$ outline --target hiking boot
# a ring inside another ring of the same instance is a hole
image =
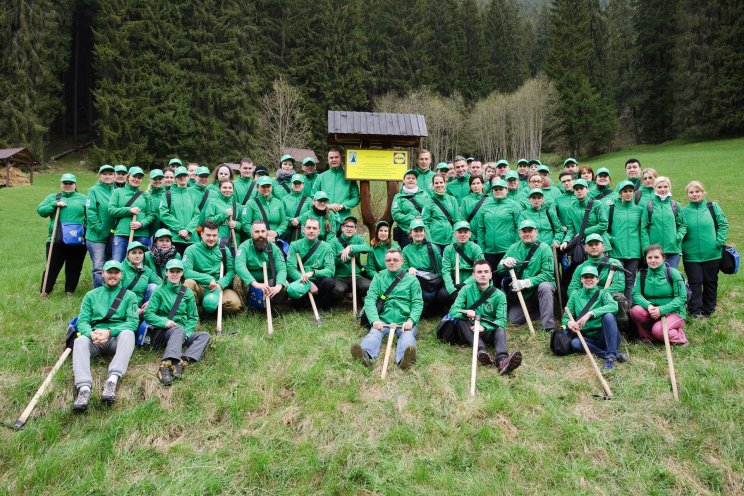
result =
[[[91,392],[90,388],[86,387],[81,387],[78,391],[77,396],[73,405],[73,411],[78,412],[84,412],[87,410],[89,401],[91,397]]]
[[[602,370],[602,374],[604,375],[610,373],[614,368],[616,357],[615,355],[609,355],[607,356],[606,356]]]
[[[415,362],[416,356],[416,348],[412,345],[410,345],[405,349],[403,357],[398,365],[403,370],[408,369]]]
[[[101,400],[108,403],[113,403],[116,398],[116,391],[117,383],[111,380],[107,380],[104,385],[103,391],[101,396]]]
[[[477,355],[477,358],[480,364],[485,366],[492,365],[493,361],[490,355],[484,350],[480,350]]]
[[[172,375],[174,380],[180,380],[182,377],[184,370],[188,367],[189,363],[185,360],[181,360],[173,367],[173,371]]]
[[[173,381],[172,366],[171,361],[167,360],[161,362],[157,375],[158,378],[163,385],[167,386],[171,385]]]
[[[626,353],[617,353],[616,357],[616,361],[619,363],[627,363],[629,360],[629,355]]]
[[[499,362],[498,367],[500,375],[508,375],[521,365],[522,361],[522,355],[520,351],[516,350],[510,355],[504,358]]]
[[[366,353],[358,343],[353,343],[351,346],[351,353],[353,357],[357,360],[361,361],[365,366],[370,367],[371,363],[369,355]]]

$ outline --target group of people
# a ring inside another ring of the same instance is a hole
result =
[[[433,168],[431,152],[419,149],[416,167],[404,173],[401,191],[392,199],[392,222],[378,221],[367,242],[359,233],[352,211],[360,202],[358,183],[345,179],[341,151],[333,148],[327,153],[328,170],[318,175],[314,158],[305,158],[299,166],[291,155],[282,156],[275,177],[246,157],[240,161],[238,179],[228,165],[213,170],[173,159],[165,169],[150,170],[150,186],[143,188],[144,171],[140,167],[100,166],[97,183],[84,195],[77,192],[75,175],[63,173],[60,192],[48,195],[37,208],[40,216],[50,218],[47,252],[51,254],[41,293],[46,298],[64,265],[66,292],[75,292],[87,250],[92,260],[94,289],[86,294],[74,327],[78,333],[73,354],[78,412],[86,409],[90,396],[90,355],[115,352],[101,399],[112,401],[136,342],[165,348],[157,376],[165,386],[180,378],[185,368],[199,360],[211,337],[195,330],[200,318],[219,311],[234,315],[247,307],[264,309],[269,298],[272,311],[287,302],[296,308],[310,307],[310,298],[323,310],[339,305],[354,291],[365,300],[361,320],[370,330],[362,341],[351,346],[352,356],[368,365],[376,358],[387,332],[398,334],[396,362],[404,370],[416,361],[416,331],[421,316],[444,316],[436,335],[447,343],[474,344],[474,325],[479,325],[478,359],[482,365],[495,365],[503,375],[512,372],[523,361],[519,351],[507,352],[505,326],[538,319],[545,331],[570,334],[582,330],[592,351],[604,359],[605,371],[626,359],[617,349],[621,329],[648,342],[660,339],[660,317],[666,317],[671,343],[687,344],[683,328],[686,314],[706,318],[715,310],[718,270],[729,224],[719,204],[707,201],[700,181],[689,182],[685,207],[672,198],[671,180],[629,158],[625,165],[626,176],[613,189],[609,169],[580,166],[575,159],[566,159],[555,183],[549,167],[538,160],[519,160],[514,171],[506,160],[484,164],[475,159],[458,156]],[[677,268],[682,258],[691,293]],[[486,351],[486,343],[496,348],[493,356]],[[572,349],[582,349],[574,338]]]

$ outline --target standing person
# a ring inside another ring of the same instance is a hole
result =
[[[455,172],[455,176],[452,180],[448,182],[446,190],[448,193],[456,198],[458,202],[468,195],[469,191],[469,180],[471,175],[468,171],[468,165],[466,159],[458,154],[453,161],[453,167]]]
[[[461,344],[473,346],[474,336],[474,319],[478,314],[482,328],[479,334],[477,359],[483,365],[495,365],[501,375],[508,375],[522,364],[522,353],[516,349],[510,356],[508,352],[505,328],[506,326],[507,304],[506,297],[503,292],[492,284],[491,276],[492,272],[488,262],[479,259],[473,266],[473,279],[465,285],[458,295],[451,309],[449,314],[456,322],[451,333],[436,336],[449,344]],[[487,351],[486,344],[494,345],[495,353],[493,359]]]
[[[286,300],[287,276],[287,266],[283,255],[279,248],[268,240],[268,232],[266,224],[261,220],[254,220],[250,227],[250,237],[240,245],[235,262],[235,268],[236,276],[233,282],[233,287],[243,303],[253,307],[265,309],[264,297],[268,295],[272,304],[278,304]],[[263,264],[266,264],[268,281],[264,280]],[[260,294],[255,293],[260,290]]]
[[[242,228],[247,238],[250,237],[251,226],[255,220],[261,220],[266,224],[268,231],[268,238],[270,242],[274,243],[283,236],[287,228],[289,220],[284,208],[283,202],[273,195],[273,182],[271,178],[267,176],[261,176],[258,180],[258,189],[259,193],[253,200],[248,202],[243,208],[242,215]]]
[[[86,411],[91,395],[91,389],[93,382],[90,367],[90,358],[103,354],[115,354],[108,369],[109,376],[104,384],[101,400],[110,403],[115,401],[118,381],[126,372],[135,344],[135,332],[139,322],[136,295],[122,286],[122,268],[120,263],[110,259],[103,265],[104,285],[89,291],[83,298],[77,322],[77,328],[79,335],[75,340],[73,351],[73,373],[77,396],[73,406],[73,411],[80,412]]]
[[[417,218],[421,218],[425,209],[431,200],[429,195],[421,188],[417,185],[417,178],[416,171],[409,170],[404,173],[402,190],[394,196],[391,206],[391,214],[396,226],[393,237],[403,249],[411,242],[408,233],[412,221]]]
[[[579,167],[579,179],[586,181],[588,185],[592,186],[594,184],[594,180],[595,176],[592,167],[587,165]]]
[[[633,183],[629,181],[623,181],[618,186],[620,195],[619,199],[609,204],[607,208],[608,225],[607,234],[612,245],[611,255],[620,261],[627,272],[625,274],[625,288],[624,293],[629,302],[631,297],[641,257],[641,207],[635,204],[634,199],[635,192]]]
[[[641,180],[641,186],[635,191],[634,202],[638,205],[642,206],[653,199],[654,195],[654,183],[658,175],[655,169],[651,168],[643,169]]]
[[[345,179],[340,149],[335,148],[331,148],[328,152],[327,158],[329,169],[319,175],[314,184],[312,190],[314,194],[319,191],[323,191],[329,196],[329,201],[328,208],[339,215],[342,219],[351,214],[351,210],[360,203],[359,187],[357,182]]]
[[[474,265],[478,261],[484,259],[482,249],[471,240],[471,228],[467,221],[459,221],[454,225],[455,241],[445,247],[442,259],[442,276],[444,284],[438,296],[439,301],[443,302],[448,306],[452,304],[457,296],[460,289],[471,279]],[[456,270],[458,265],[456,260],[459,256],[459,284],[456,284]]]
[[[284,196],[282,200],[285,212],[289,218],[288,227],[283,238],[288,242],[302,238],[300,219],[303,213],[310,208],[312,202],[305,194],[305,176],[301,174],[294,174],[291,179],[291,189],[290,193]]]
[[[496,162],[495,165],[496,170],[496,174],[500,178],[505,180],[506,175],[509,171],[509,162],[503,159]],[[489,178],[489,180],[491,179],[493,178]],[[518,179],[518,174],[517,177]]]
[[[228,246],[234,256],[236,255],[231,233],[234,232],[236,237],[236,242],[239,242],[240,235],[242,227],[242,210],[234,196],[234,190],[233,183],[228,180],[220,183],[220,195],[212,200],[207,207],[206,219],[213,222],[219,226],[220,247]]]
[[[489,198],[489,195],[484,190],[484,184],[491,184],[489,183],[484,183],[484,179],[479,176],[471,176],[469,181],[470,185],[470,194],[460,200],[460,218],[468,222],[472,231],[477,233],[477,225],[475,221],[478,212]]]
[[[640,189],[642,185],[641,174],[641,165],[639,160],[635,158],[629,158],[625,164],[625,170],[626,176],[625,181],[630,182],[633,186],[635,192]],[[620,191],[620,187],[619,183],[616,191],[619,195]]]
[[[50,219],[45,254],[48,258],[49,250],[52,249],[52,255],[49,265],[49,272],[47,276],[46,287],[41,287],[41,298],[46,299],[53,289],[59,273],[64,265],[65,269],[65,294],[72,294],[76,290],[79,280],[86,253],[86,247],[84,227],[85,223],[86,196],[77,192],[76,186],[77,180],[73,174],[66,173],[61,176],[60,185],[61,192],[48,194],[36,209],[39,216]],[[54,240],[51,236],[54,229],[54,223],[57,209],[59,209],[58,224]],[[45,274],[41,274],[43,283]]]
[[[483,177],[483,164],[480,160],[474,159],[469,161],[468,162],[468,171],[471,176],[475,175]]]
[[[174,184],[175,180],[175,175],[174,173],[175,169],[171,167],[167,167],[163,169],[163,186],[165,190],[169,190],[172,185]]]
[[[681,244],[687,232],[685,217],[678,202],[672,199],[671,182],[667,176],[658,176],[654,182],[654,198],[642,206],[641,221],[641,244],[644,248],[654,244],[660,244],[664,252],[666,263],[674,268],[678,267],[682,254]]]
[[[162,334],[159,340],[164,351],[157,375],[162,385],[169,386],[174,380],[180,380],[186,368],[200,360],[211,339],[209,332],[195,332],[199,318],[194,294],[183,286],[183,263],[179,260],[172,260],[167,263],[166,272],[167,281],[154,292],[144,312],[144,318],[149,324]],[[183,345],[187,347],[183,352]]]
[[[221,165],[214,170],[212,183],[208,185],[208,189],[210,189],[211,193],[215,195],[219,193],[219,185],[221,181],[228,180],[232,180],[232,170],[229,166],[225,165]],[[196,173],[199,175],[199,172]]]
[[[206,219],[206,212],[209,205],[213,198],[219,197],[219,185],[215,186],[209,183],[210,173],[208,168],[204,166],[199,166],[196,171],[196,182],[189,189],[191,193],[193,202],[199,212],[198,225],[203,224]],[[221,178],[225,176],[224,172],[220,174]]]
[[[196,184],[197,172],[198,168],[200,167],[198,163],[189,163],[186,167],[188,172],[188,186],[190,187]]]
[[[312,198],[312,205],[302,213],[299,219],[300,225],[305,225],[307,219],[312,218],[318,220],[320,227],[320,231],[319,238],[325,241],[329,241],[334,237],[340,226],[340,222],[336,213],[328,209],[328,196],[322,191],[317,191]]]
[[[151,235],[164,226],[160,220],[160,213],[159,208],[161,201],[165,195],[166,189],[163,184],[164,172],[159,169],[152,169],[150,172],[150,183],[146,191],[148,193],[150,200],[150,210],[155,213],[155,219],[149,224],[149,231]]]
[[[390,225],[387,221],[381,220],[376,223],[375,228],[375,232],[370,241],[372,251],[368,253],[365,274],[368,278],[372,279],[377,273],[385,269],[385,265],[384,261],[386,253],[390,248],[399,248],[398,244],[392,240],[390,229]]]
[[[729,223],[719,204],[715,202],[706,201],[704,185],[698,181],[692,181],[684,188],[689,202],[683,209],[687,230],[682,243],[683,260],[691,291],[691,296],[688,302],[688,310],[693,317],[707,318],[715,311],[717,303],[717,293],[718,273],[721,265],[722,251],[728,237]]]
[[[539,312],[541,323],[544,330],[550,332],[555,328],[554,313],[554,298],[556,290],[552,252],[548,245],[539,242],[537,226],[530,220],[523,220],[519,225],[519,236],[520,240],[511,245],[499,263],[498,270],[514,269],[517,279],[510,282],[513,293],[521,290],[528,310],[531,314]],[[518,299],[513,296],[508,299],[508,320],[513,324],[521,325],[527,321]]]
[[[175,170],[176,184],[164,194],[159,206],[160,220],[174,235],[173,244],[181,256],[190,245],[198,241],[198,236],[196,230],[199,224],[200,212],[198,206],[194,201],[194,196],[193,192],[197,186],[188,188],[188,170],[184,167],[179,167]]]
[[[279,167],[276,172],[276,177],[273,184],[273,190],[275,197],[281,200],[292,191],[291,184],[291,180],[295,173],[295,160],[293,156],[286,154],[280,158]]]
[[[523,158],[518,160],[516,165],[519,178],[520,184],[522,188],[526,187],[528,178],[530,171],[529,161]]]
[[[442,254],[445,246],[449,244],[453,238],[453,225],[461,219],[459,206],[457,200],[452,196],[446,193],[444,176],[440,174],[434,174],[432,183],[433,187],[431,195],[431,200],[425,208],[422,217],[423,222],[429,229],[431,241],[435,244]]]
[[[167,281],[166,274],[166,266],[169,261],[174,259],[181,260],[181,256],[172,244],[172,234],[167,228],[162,228],[157,231],[153,237],[153,241],[152,248],[145,253],[145,265],[158,275],[159,279],[163,282]]]
[[[308,293],[312,294],[319,308],[328,309],[339,302],[335,300],[333,290],[335,286],[334,278],[335,273],[334,254],[332,246],[319,238],[320,224],[318,220],[313,218],[308,218],[302,228],[304,237],[291,243],[287,260],[287,274],[290,281],[286,292],[293,302],[298,302],[298,306],[306,306],[310,298],[303,298]],[[299,254],[304,272],[300,268],[297,258]]]
[[[313,197],[312,196],[312,192],[313,184],[317,178],[319,174],[317,172],[317,162],[315,158],[311,157],[308,157],[302,160],[302,172],[305,177],[304,186],[304,190],[303,195],[309,198]]]
[[[404,266],[410,274],[417,277],[421,286],[425,310],[431,310],[436,308],[440,291],[443,286],[443,280],[441,276],[442,264],[441,254],[426,237],[425,225],[419,218],[411,222],[409,235],[412,242],[403,249]]]
[[[128,170],[126,166],[122,165],[117,165],[113,167],[115,173],[114,182],[115,188],[121,188],[125,186],[127,180]]]
[[[151,209],[151,205],[148,194],[139,189],[145,172],[139,167],[133,166],[129,171],[126,185],[113,191],[108,208],[109,215],[116,224],[112,246],[112,259],[120,262],[124,260],[129,239],[130,231],[134,231],[133,241],[137,241],[148,247],[150,243],[149,232],[149,224],[155,220],[155,214]],[[133,221],[133,216],[137,217]]]
[[[425,149],[420,149],[417,153],[417,166],[416,168],[417,184],[420,189],[430,195],[431,193],[433,185],[432,181],[436,172],[431,169],[433,160],[431,152]]]
[[[353,216],[349,215],[342,221],[340,233],[328,241],[334,251],[335,267],[335,278],[334,297],[335,301],[343,301],[344,295],[352,292],[352,283],[351,260],[352,255],[356,255],[356,285],[358,295],[363,299],[370,287],[370,280],[361,276],[361,254],[372,252],[371,247],[356,233],[357,219]]]
[[[578,170],[579,170],[578,164],[576,159],[568,157],[563,163],[563,171],[569,172],[575,180],[579,178],[579,174]]]
[[[521,189],[520,184],[519,177],[517,173],[513,171],[509,171],[506,175],[507,193],[507,198],[519,204],[524,208],[528,208],[530,206],[526,191]],[[541,187],[536,185],[536,189]],[[528,188],[527,192],[530,192]]]
[[[590,198],[601,200],[604,205],[609,201],[615,201],[620,195],[614,191],[611,185],[611,178],[609,169],[602,167],[597,170],[595,187],[594,191],[590,193]]]
[[[372,281],[364,303],[364,312],[371,325],[369,332],[360,343],[351,344],[351,355],[368,367],[378,357],[382,343],[390,331],[390,324],[396,324],[396,363],[403,370],[408,369],[416,360],[416,342],[417,326],[423,310],[423,303],[420,285],[417,278],[403,270],[403,256],[400,250],[392,248],[386,253],[385,260],[386,270],[379,272]]]
[[[530,191],[529,196],[529,207],[522,211],[518,220],[520,222],[526,219],[530,219],[536,224],[538,231],[538,239],[549,246],[557,248],[564,237],[561,223],[553,209],[544,203],[544,189],[536,188]]]
[[[239,176],[234,182],[234,196],[237,202],[243,207],[250,199],[254,197],[257,192],[256,185],[254,178],[254,171],[255,167],[251,159],[246,156],[239,161]]]
[[[483,170],[483,174],[482,176],[484,180],[489,182],[497,175],[496,170],[496,166],[494,162],[489,162],[485,164]],[[473,176],[471,174],[471,179]]]
[[[574,184],[574,178],[570,171],[564,171],[560,173],[559,178],[560,186],[562,190],[561,195],[555,199],[555,207],[556,213],[561,223],[561,225],[566,226],[569,219],[568,213],[570,212],[570,208],[574,201],[575,197],[573,188]]]
[[[543,189],[546,199],[546,203],[552,204],[557,197],[561,194],[560,190],[554,186],[550,177],[550,167],[544,164],[539,166],[537,171],[542,179],[542,183],[540,187]]]
[[[127,254],[127,258],[121,263],[122,269],[122,285],[137,296],[138,306],[148,302],[154,290],[162,283],[162,279],[150,268],[144,264],[145,252],[147,251],[147,247],[138,242],[134,241],[128,245]]]
[[[111,230],[114,225],[108,213],[108,205],[114,189],[114,168],[109,165],[104,165],[99,168],[98,175],[98,182],[88,190],[85,207],[86,225],[86,247],[90,256],[92,264],[93,288],[103,286],[103,277],[102,270],[104,262],[110,257],[109,239],[111,235]]]
[[[664,342],[661,317],[665,315],[668,326],[668,334],[670,343],[684,345],[688,343],[686,336],[683,329],[686,315],[686,289],[684,280],[679,272],[665,263],[665,257],[662,247],[656,243],[645,248],[644,257],[648,268],[640,270],[634,287],[633,296],[634,305],[630,310],[631,317],[637,328],[638,333],[642,341],[647,343]]]

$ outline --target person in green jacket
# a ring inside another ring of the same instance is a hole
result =
[[[175,169],[171,167],[165,167],[163,170],[163,181],[162,183],[163,187],[167,192],[170,188],[175,182],[175,175],[174,173]]]
[[[98,182],[88,190],[85,207],[86,227],[86,247],[91,259],[92,266],[93,288],[100,287],[103,283],[102,267],[107,258],[106,253],[113,223],[108,213],[108,205],[114,189],[114,168],[110,165],[102,165],[98,172]]]
[[[544,190],[540,188],[534,188],[529,193],[529,208],[522,211],[519,217],[519,221],[530,219],[537,225],[538,231],[538,239],[549,246],[557,248],[564,237],[561,223],[553,209],[544,203]]]
[[[602,167],[597,170],[595,185],[596,187],[594,191],[590,193],[590,197],[599,201],[600,199],[602,204],[606,204],[608,200],[615,201],[619,196],[619,194],[615,192],[611,185],[611,178],[609,169]]]
[[[466,160],[464,157],[457,155],[453,161],[453,167],[455,171],[455,176],[452,180],[448,182],[446,189],[447,193],[455,197],[458,202],[469,194],[469,180],[471,176],[468,170],[468,165]]]
[[[470,194],[460,200],[460,218],[468,222],[470,225],[472,232],[477,232],[477,225],[475,220],[478,212],[489,199],[491,197],[484,190],[484,184],[491,184],[484,182],[483,178],[479,176],[471,176],[469,181],[470,185]]]
[[[492,272],[487,260],[478,260],[473,267],[473,278],[467,282],[460,292],[445,320],[452,320],[453,324],[438,327],[437,337],[450,344],[462,344],[472,347],[474,339],[474,323],[477,315],[481,327],[479,335],[477,358],[482,365],[496,365],[501,375],[508,375],[522,364],[522,353],[517,349],[510,355],[508,351],[505,328],[506,324],[507,304],[506,297],[502,291],[492,285]],[[496,350],[493,359],[486,349],[486,343],[493,345]]]
[[[279,167],[276,172],[276,177],[273,182],[273,192],[275,197],[281,200],[292,191],[291,183],[292,177],[296,174],[295,167],[295,159],[290,155],[286,154],[281,157],[279,163]]]
[[[428,194],[432,193],[433,184],[432,181],[435,174],[439,172],[431,170],[433,161],[431,151],[424,149],[420,149],[417,153],[417,166],[415,170],[417,178],[417,184],[420,189]]]
[[[287,269],[288,279],[292,281],[288,286],[287,291],[289,298],[299,307],[307,307],[310,299],[303,297],[308,293],[313,294],[317,306],[322,309],[328,309],[338,303],[334,298],[333,290],[336,282],[333,278],[335,274],[334,251],[330,244],[320,239],[320,222],[314,218],[308,218],[302,228],[304,237],[291,243],[287,260]],[[299,268],[298,255],[301,260],[304,272]]]
[[[526,187],[528,178],[530,172],[530,168],[529,161],[523,158],[518,160],[516,164],[517,170],[519,177],[520,185],[522,188]]]
[[[391,206],[391,215],[396,225],[393,238],[400,244],[401,248],[405,248],[411,241],[408,235],[410,228],[411,221],[422,216],[425,208],[430,203],[430,197],[423,189],[418,186],[416,171],[409,170],[404,173],[402,190],[394,196]]]
[[[704,185],[698,181],[692,181],[684,188],[689,201],[683,210],[687,229],[682,245],[684,268],[688,278],[691,294],[688,304],[688,310],[693,317],[708,317],[714,312],[717,305],[717,295],[718,273],[721,265],[722,253],[729,233],[729,223],[719,203],[706,201]]]
[[[626,181],[633,185],[634,192],[635,191],[639,190],[643,184],[641,178],[641,165],[639,160],[635,158],[629,158],[625,164],[625,168],[626,178],[624,179],[624,183]],[[620,184],[618,184],[615,191],[619,194],[621,191]]]
[[[255,197],[257,191],[254,173],[255,167],[252,160],[247,157],[243,157],[239,163],[239,176],[234,182],[234,196],[236,201],[243,207],[251,198]]]
[[[367,261],[365,269],[365,277],[371,279],[379,272],[385,269],[385,265],[384,260],[386,252],[391,248],[400,248],[397,242],[392,241],[390,229],[390,225],[387,221],[381,220],[376,223],[374,236],[371,237],[370,244],[372,251],[367,254]]]
[[[666,316],[669,342],[673,344],[686,345],[688,342],[683,329],[685,323],[687,294],[684,280],[682,276],[677,270],[665,264],[665,257],[662,247],[656,243],[645,248],[644,257],[648,268],[640,271],[636,280],[633,293],[633,300],[635,305],[631,308],[630,315],[637,328],[638,334],[643,342],[650,343],[664,341],[661,318]]]
[[[233,288],[243,302],[250,306],[261,309],[265,309],[264,298],[268,294],[272,304],[280,304],[287,298],[284,289],[288,286],[286,262],[280,249],[268,240],[268,230],[266,224],[261,220],[254,220],[250,228],[250,238],[243,242],[239,247],[235,262],[235,269],[236,275],[233,281]],[[266,265],[268,281],[264,279],[263,265]]]
[[[519,235],[520,239],[509,247],[499,264],[498,269],[502,271],[515,270],[516,280],[512,280],[510,284],[513,292],[521,291],[530,314],[539,311],[541,323],[544,330],[550,332],[555,328],[554,314],[554,299],[556,288],[554,276],[554,264],[551,250],[548,245],[539,242],[537,226],[532,220],[522,220],[519,225]],[[526,319],[520,304],[515,297],[508,298],[508,320],[513,324],[521,325],[525,323]]]
[[[672,199],[671,182],[667,176],[658,176],[654,182],[654,198],[645,204],[641,204],[641,246],[645,248],[652,244],[659,244],[664,251],[666,263],[677,269],[681,258],[682,250],[681,245],[687,231],[684,212],[678,202]]]
[[[634,202],[638,205],[642,206],[647,204],[647,202],[652,200],[654,196],[654,182],[658,175],[655,169],[651,168],[645,168],[642,173],[641,180],[641,186],[635,191]]]
[[[574,177],[569,171],[562,171],[559,176],[560,187],[562,190],[561,195],[555,199],[555,211],[563,228],[564,234],[569,217],[570,208],[574,201],[575,197],[573,188],[574,182]]]
[[[312,157],[306,157],[302,162],[302,172],[305,178],[303,195],[309,198],[313,197],[313,185],[319,174],[317,172],[317,160]]]
[[[184,272],[183,263],[175,259],[168,262],[166,268],[167,281],[154,292],[144,312],[145,325],[150,327],[149,331],[152,335],[153,346],[157,348],[165,348],[157,375],[161,383],[166,386],[171,385],[174,379],[181,379],[185,369],[200,360],[211,339],[209,332],[194,332],[199,321],[195,295],[182,285]],[[178,302],[179,294],[183,295]],[[182,351],[185,344],[186,350]]]
[[[371,248],[356,232],[357,221],[356,217],[348,215],[341,224],[341,233],[334,237],[329,236],[328,242],[334,250],[335,270],[335,277],[334,297],[336,301],[343,301],[344,295],[352,291],[351,263],[352,257],[355,257],[356,279],[357,294],[362,298],[366,295],[370,285],[370,280],[361,276],[361,264],[360,255],[372,252]]]
[[[234,314],[240,312],[243,306],[236,292],[230,288],[235,273],[234,260],[229,250],[218,246],[219,234],[218,226],[213,222],[207,221],[202,225],[201,242],[190,245],[183,254],[184,275],[186,279],[184,285],[193,291],[196,297],[197,306],[202,308],[207,314],[216,312],[219,300],[219,293],[222,292],[222,306],[224,311],[229,314]]]
[[[176,182],[163,196],[159,206],[160,220],[174,235],[173,244],[181,255],[187,247],[199,240],[196,230],[199,225],[200,211],[194,201],[193,188],[188,188],[188,170],[184,167],[179,167],[175,170]]]
[[[318,220],[320,227],[320,238],[325,241],[331,240],[339,229],[340,223],[339,216],[328,208],[328,195],[322,191],[318,191],[313,195],[312,202],[312,206],[306,210],[301,215],[299,219],[300,225],[304,225],[307,219],[312,218]]]
[[[422,219],[424,223],[428,228],[430,235],[430,239],[437,247],[441,253],[444,249],[453,239],[453,225],[461,219],[458,202],[453,196],[446,193],[444,176],[440,174],[435,174],[433,178],[433,187],[431,195],[431,200],[425,207],[422,215]]]
[[[172,244],[172,234],[167,228],[162,228],[157,231],[153,237],[153,241],[152,248],[145,253],[145,257],[144,264],[157,274],[162,282],[166,281],[165,269],[168,261],[175,259],[181,260],[181,256]]]
[[[149,232],[152,235],[163,227],[159,217],[160,214],[159,209],[160,203],[165,194],[166,190],[163,183],[164,175],[163,171],[160,169],[152,169],[150,172],[150,183],[146,191],[149,195],[150,199],[151,211],[155,212],[155,219],[149,224]]]
[[[291,192],[282,198],[284,209],[289,219],[288,227],[284,235],[284,239],[289,242],[300,239],[302,234],[301,229],[300,219],[303,213],[310,208],[312,203],[309,198],[305,195],[305,176],[301,174],[294,174],[291,179]]]
[[[521,187],[518,174],[514,171],[510,171],[506,174],[505,179],[507,186],[507,198],[519,204],[525,208],[529,208],[529,201],[526,193]]]
[[[210,173],[208,168],[204,166],[199,166],[196,171],[196,182],[189,189],[192,195],[192,200],[199,212],[198,225],[203,224],[206,219],[206,211],[211,201],[219,195],[219,184],[209,184]],[[220,177],[226,177],[224,166],[221,171],[216,171]]]
[[[135,240],[128,245],[127,254],[127,258],[121,263],[122,267],[122,284],[138,296],[139,306],[148,302],[154,290],[161,285],[162,281],[155,272],[144,264],[145,253],[148,248]]]
[[[440,290],[444,284],[441,276],[442,266],[441,252],[428,240],[425,225],[422,220],[416,219],[411,222],[409,234],[412,243],[406,246],[402,251],[404,258],[404,268],[412,275],[416,275],[421,285],[425,311],[439,309],[439,303]]]
[[[619,184],[619,199],[607,205],[607,211],[608,225],[607,234],[612,246],[611,256],[620,261],[626,271],[625,276],[625,297],[630,301],[637,271],[639,266],[641,254],[641,242],[640,227],[642,208],[634,203],[635,188],[632,182],[624,181]]]
[[[124,187],[127,181],[128,170],[125,165],[118,164],[114,166],[115,175],[114,176],[114,188],[120,188]]]
[[[84,296],[77,320],[78,337],[74,341],[72,356],[74,381],[78,393],[73,406],[73,411],[82,412],[86,410],[91,396],[92,378],[90,367],[90,359],[101,354],[114,354],[108,370],[109,375],[104,384],[101,400],[110,403],[115,401],[118,380],[125,374],[135,346],[135,331],[139,322],[137,298],[135,294],[125,289],[121,283],[122,275],[122,266],[118,261],[110,260],[103,265],[104,285],[91,290]],[[112,314],[108,315],[114,305],[117,305]]]
[[[145,172],[139,167],[134,166],[129,169],[126,183],[123,187],[115,189],[112,193],[108,208],[109,217],[116,223],[112,245],[112,259],[119,261],[124,261],[130,232],[134,231],[133,239],[149,247],[150,242],[149,233],[149,224],[155,220],[155,213],[151,208],[151,203],[148,194],[139,189]]]
[[[240,234],[242,230],[242,209],[237,201],[234,197],[234,192],[233,183],[229,180],[223,182],[220,186],[220,195],[212,199],[207,207],[206,219],[213,222],[219,226],[220,247],[228,246],[232,252],[235,256],[235,244],[240,242]],[[235,235],[235,243],[233,240],[233,232]]]
[[[37,208],[37,214],[43,218],[50,218],[46,243],[46,257],[52,249],[46,286],[40,289],[41,298],[46,299],[53,289],[57,278],[63,266],[65,267],[65,290],[66,294],[72,294],[77,288],[86,253],[86,248],[84,227],[85,223],[86,196],[77,192],[76,188],[77,180],[73,174],[66,173],[61,176],[60,186],[61,192],[47,195]],[[58,223],[54,240],[51,235],[54,229],[55,216],[59,209]],[[42,274],[41,286],[44,280],[44,274]]]
[[[227,165],[223,165],[216,167],[213,173],[213,179],[211,184],[209,184],[207,188],[215,195],[219,193],[219,185],[221,181],[228,180],[232,180],[232,169]],[[199,171],[197,169],[197,176],[199,175]],[[197,180],[197,185],[199,184]]]
[[[574,333],[581,332],[587,346],[591,352],[604,360],[603,372],[607,373],[614,369],[615,362],[627,362],[627,356],[618,352],[620,337],[615,315],[618,310],[618,305],[609,292],[598,285],[597,267],[586,265],[578,270],[581,280],[581,288],[572,293],[567,303],[567,307],[571,313],[572,319],[566,312],[563,317],[563,329]],[[571,347],[574,352],[581,353],[585,351],[578,336],[571,339]]]
[[[356,181],[345,179],[340,149],[332,148],[328,152],[327,158],[329,169],[318,176],[313,185],[313,194],[319,191],[324,191],[329,197],[329,202],[328,207],[342,219],[351,214],[351,210],[360,203],[359,187]]]
[[[561,195],[560,189],[553,185],[552,181],[550,178],[550,167],[544,164],[539,166],[537,170],[540,175],[542,179],[542,184],[540,187],[543,189],[545,198],[545,203],[549,204],[553,204],[556,198]]]
[[[417,278],[407,273],[403,268],[403,255],[399,249],[392,248],[386,253],[385,260],[386,270],[380,272],[374,277],[364,301],[364,312],[371,325],[369,332],[360,343],[351,344],[351,355],[368,367],[378,357],[383,341],[391,330],[391,325],[396,325],[395,333],[397,338],[396,353],[396,363],[403,370],[408,369],[416,360],[416,342],[417,326],[423,310],[423,304],[421,288]],[[400,279],[386,297],[382,298],[396,279]]]
[[[563,172],[567,172],[571,174],[572,178],[577,179],[580,177],[578,171],[579,167],[577,159],[568,157],[563,163]]]
[[[273,243],[283,236],[288,226],[289,219],[285,211],[282,201],[273,196],[273,180],[267,176],[261,176],[258,180],[258,184],[259,194],[245,205],[242,212],[242,229],[246,236],[250,238],[250,231],[254,220],[262,220],[268,227],[268,240]]]
[[[484,259],[482,249],[477,244],[470,240],[472,232],[470,226],[467,221],[459,221],[454,225],[455,235],[455,241],[445,247],[442,259],[442,277],[445,285],[440,289],[439,300],[448,306],[452,304],[457,296],[459,291],[472,277],[472,273],[475,262]]]

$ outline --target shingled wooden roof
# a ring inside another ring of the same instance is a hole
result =
[[[379,144],[386,146],[417,146],[420,142],[421,137],[427,137],[428,133],[424,116],[417,114],[376,113],[368,112],[336,111],[328,110],[328,142],[334,144],[357,144],[361,146]]]

